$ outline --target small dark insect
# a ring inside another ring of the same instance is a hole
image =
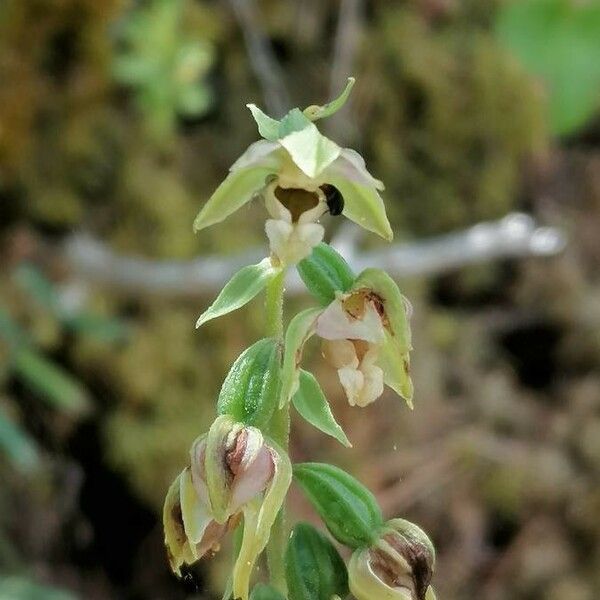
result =
[[[325,193],[326,201],[329,211],[332,216],[337,216],[341,214],[344,208],[344,200],[342,195],[340,191],[334,186],[330,184],[325,184],[319,187]]]
[[[181,581],[185,590],[191,593],[197,593],[199,590],[199,579],[197,575],[191,568],[184,564],[181,569]]]

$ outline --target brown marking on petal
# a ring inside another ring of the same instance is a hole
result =
[[[364,317],[366,307],[365,302],[368,295],[368,289],[363,289],[355,290],[345,298],[342,301],[342,306],[347,315],[351,318],[356,320],[361,319]]]
[[[433,573],[432,556],[427,546],[414,539],[410,540],[403,536],[395,533],[389,533],[383,537],[394,549],[406,559],[411,568],[411,575],[416,594],[417,600],[425,600],[425,595],[431,581]]]
[[[371,343],[367,341],[359,339],[351,339],[350,341],[353,343],[357,357],[359,363],[361,363],[365,355],[371,347]]]
[[[237,475],[240,469],[241,464],[246,451],[249,432],[245,429],[242,429],[236,437],[235,441],[230,449],[227,450],[225,454],[225,462],[228,469],[233,475]]]
[[[367,295],[366,299],[372,304],[380,318],[384,327],[393,335],[393,331],[391,329],[388,316],[387,316],[385,308],[385,300],[380,296],[374,292],[370,291]]]
[[[174,527],[176,534],[178,544],[184,544],[187,539],[185,532],[184,526],[181,505],[179,501],[172,506],[171,511],[171,517]]]
[[[410,364],[410,363],[407,357],[403,361],[404,370],[407,376],[410,376],[411,371]]]
[[[319,202],[319,196],[313,192],[299,188],[282,188],[278,186],[273,190],[276,197],[286,209],[290,211],[293,223],[297,222],[303,213],[317,206]]]

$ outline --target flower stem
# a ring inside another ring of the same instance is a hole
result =
[[[267,548],[267,558],[271,583],[278,590],[286,596],[287,592],[284,558],[287,541],[287,530],[284,505],[282,507],[271,530],[269,542]],[[277,338],[283,341],[283,312],[285,269],[278,274],[267,284],[265,305],[266,317],[266,334]],[[289,432],[290,428],[289,405],[281,409],[276,408],[269,424],[269,433],[275,442],[279,444],[285,452],[289,445]]]
[[[276,337],[281,339],[283,336],[283,298],[284,292],[285,270],[283,270],[278,274],[267,284],[266,291],[265,309],[266,313],[266,335]]]

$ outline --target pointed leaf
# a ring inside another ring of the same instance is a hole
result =
[[[355,276],[348,264],[339,253],[326,243],[320,243],[313,250],[310,256],[303,260],[297,265],[298,273],[313,297],[319,301],[322,306],[326,306],[334,300],[338,291],[345,292],[349,290],[354,282]]]
[[[245,267],[238,271],[224,287],[214,302],[198,319],[196,323],[196,328],[213,319],[222,316],[240,308],[254,298],[281,269],[273,266],[270,258],[265,258],[258,264]]]
[[[389,223],[382,198],[374,187],[362,185],[333,173],[327,177],[327,182],[336,187],[340,192],[344,200],[343,214],[363,228],[375,233],[390,242],[394,236]]]
[[[284,596],[277,590],[273,587],[269,585],[257,584],[254,588],[250,596],[250,600],[285,600]]]
[[[193,226],[195,232],[222,221],[252,199],[255,194],[264,187],[266,178],[275,172],[272,166],[254,166],[238,169],[229,173],[225,180],[221,183],[217,189],[202,208],[196,217]]]
[[[303,111],[304,115],[312,121],[328,117],[333,115],[343,107],[347,100],[355,83],[355,78],[349,77],[346,85],[344,89],[338,97],[332,101],[322,106],[314,105],[308,107]]]
[[[12,358],[13,368],[20,379],[33,390],[41,395],[55,408],[74,415],[86,414],[91,408],[88,395],[84,387],[66,371],[49,361],[40,354],[28,348],[22,347],[15,352]]]
[[[305,463],[294,466],[294,477],[308,499],[317,511],[331,533],[339,542],[353,548],[373,544],[383,526],[383,517],[377,501],[371,492],[356,479],[344,471],[332,465],[321,463]]]
[[[323,310],[318,309],[308,309],[299,313],[291,320],[286,331],[282,372],[282,384],[279,405],[280,409],[287,404],[297,389],[298,384],[299,366],[301,361],[304,344],[312,336],[317,319]]]
[[[289,600],[331,600],[335,597],[346,597],[348,593],[348,574],[344,563],[336,548],[328,538],[308,523],[299,523],[294,526],[287,547],[285,557],[285,566]]]
[[[14,467],[23,472],[29,471],[36,466],[38,459],[38,455],[35,443],[33,439],[11,419],[0,404],[0,447],[7,455]]]
[[[300,130],[287,135],[280,140],[281,145],[287,150],[295,164],[308,176],[314,178],[318,176],[325,169],[340,155],[341,149],[338,145],[321,134],[313,123],[309,123],[307,126]]]
[[[257,124],[259,133],[262,137],[268,140],[273,141],[277,140],[279,136],[280,122],[270,117],[254,104],[246,104],[247,108],[251,111],[253,117]]]
[[[347,447],[352,446],[341,427],[337,423],[332,413],[328,402],[319,384],[313,375],[305,370],[301,370],[299,377],[299,386],[297,391],[291,399],[296,409],[305,420],[321,431],[335,438],[343,445]]]

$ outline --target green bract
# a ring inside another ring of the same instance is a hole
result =
[[[351,288],[355,280],[355,276],[348,264],[339,253],[327,244],[321,243],[314,248],[310,256],[298,263],[297,268],[299,274],[311,295],[324,307],[335,299],[336,293],[340,291],[345,292]]]
[[[238,422],[250,425],[261,426],[266,424],[278,402],[280,386],[280,362],[281,348],[279,343],[274,338],[266,338],[257,342],[247,349],[240,355],[231,368],[222,386],[217,403],[217,412],[221,415],[230,415]]]
[[[294,466],[294,477],[332,534],[340,543],[354,548],[369,545],[376,540],[383,524],[383,518],[378,504],[371,492],[356,479],[335,466],[321,463],[305,463]]]
[[[278,267],[274,267],[270,258],[266,258],[257,264],[245,267],[238,271],[225,286],[211,306],[199,317],[196,323],[197,328],[208,321],[238,309],[246,304],[265,288],[269,281],[282,270]]]
[[[352,445],[342,429],[335,420],[332,413],[327,400],[319,384],[313,375],[307,371],[301,370],[299,377],[299,385],[298,389],[292,398],[293,405],[301,416],[308,422],[323,432],[333,437],[346,447],[351,447]]]
[[[348,593],[348,579],[345,564],[336,549],[328,538],[307,523],[297,523],[293,529],[287,547],[285,559],[286,576],[289,600],[331,600],[333,596],[345,597]]]

